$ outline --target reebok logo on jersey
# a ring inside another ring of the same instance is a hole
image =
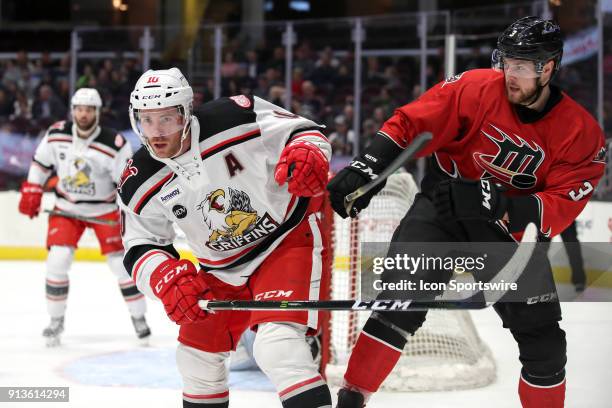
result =
[[[181,190],[180,186],[177,185],[177,186],[170,190],[169,191],[167,190],[161,193],[159,197],[160,202],[165,205],[171,203],[175,199],[182,194],[182,190]]]
[[[491,210],[491,206],[490,201],[492,196],[491,194],[491,190],[489,181],[485,180],[481,180],[482,194],[483,196],[482,205],[489,210]]]
[[[490,134],[483,130],[480,131],[497,146],[498,150],[495,154],[488,154],[477,152],[473,153],[473,158],[477,165],[483,169],[484,171],[480,178],[483,179],[495,178],[518,189],[529,189],[534,188],[537,182],[537,178],[535,174],[545,158],[545,154],[542,148],[533,141],[532,145],[516,134],[512,139],[506,132],[491,124],[490,125],[497,133],[497,135]]]

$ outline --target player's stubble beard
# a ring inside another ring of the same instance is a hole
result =
[[[506,94],[510,103],[517,105],[521,105],[527,107],[532,104],[536,101],[539,95],[538,91],[538,87],[540,79],[538,77],[529,88],[525,88],[515,83],[510,83],[507,81],[505,85],[506,90]],[[518,91],[513,91],[509,88],[512,86],[518,88]]]
[[[75,118],[77,129],[79,136],[83,137],[87,137],[92,134],[95,128],[96,122],[96,117],[88,121],[86,118],[80,120]]]

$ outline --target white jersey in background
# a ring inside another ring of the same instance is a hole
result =
[[[74,214],[86,216],[97,216],[109,213],[117,209],[116,198],[116,187],[126,162],[132,156],[132,149],[124,137],[112,129],[98,126],[90,137],[83,139],[76,135],[76,125],[68,121],[60,121],[51,126],[37,148],[29,172],[27,182],[44,185],[47,179],[55,172],[59,178],[55,190],[57,208]]]

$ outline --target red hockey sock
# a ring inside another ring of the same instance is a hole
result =
[[[351,354],[346,372],[344,378],[349,386],[353,386],[371,393],[376,392],[382,383],[391,372],[401,355],[401,349],[395,347],[364,332],[361,332]]]
[[[518,390],[521,403],[523,408],[563,408],[564,404],[566,384],[565,377],[560,384],[549,386],[540,386],[528,383],[521,375],[519,382]]]

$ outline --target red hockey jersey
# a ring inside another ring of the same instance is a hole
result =
[[[491,69],[478,69],[464,72],[434,86],[414,102],[398,108],[390,119],[386,121],[379,133],[390,138],[402,148],[406,147],[417,134],[428,130],[434,137],[421,156],[432,154],[438,167],[450,176],[471,179],[492,179],[508,188],[508,195],[533,195],[539,203],[540,229],[545,236],[551,237],[563,231],[582,211],[605,169],[605,148],[603,132],[590,114],[566,94],[562,94],[561,100],[541,118],[531,123],[525,123],[520,120],[515,108],[507,99],[503,74]]]

